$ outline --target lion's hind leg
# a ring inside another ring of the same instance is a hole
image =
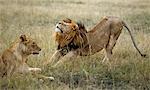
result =
[[[112,50],[110,50],[106,48],[105,49],[105,56],[103,60],[102,59],[102,63],[103,63],[110,60],[112,55]]]
[[[112,35],[111,34],[110,38],[109,42],[106,47],[105,50],[105,56],[102,62],[109,61],[110,61],[111,57],[112,59],[112,53],[113,55],[112,51],[116,43],[119,36],[120,36],[121,30],[117,33],[118,34]]]

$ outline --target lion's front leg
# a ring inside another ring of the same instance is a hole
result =
[[[62,56],[62,55],[58,49],[52,56],[50,59],[50,60],[45,61],[44,64],[45,65],[49,64],[53,64],[57,62]]]
[[[69,52],[60,60],[54,65],[53,66],[53,67],[57,67],[61,65],[65,62],[76,58],[77,54],[77,52],[75,51],[71,51]]]

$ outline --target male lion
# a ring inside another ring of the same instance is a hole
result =
[[[92,55],[104,49],[106,53],[104,58],[103,61],[111,59],[112,54],[112,50],[115,45],[118,38],[124,26],[127,29],[131,37],[134,46],[141,56],[145,57],[145,54],[142,54],[138,48],[137,47],[134,40],[130,30],[125,22],[121,20],[117,17],[107,16],[107,17],[105,16],[94,28],[89,31],[86,30],[83,24],[79,23],[75,23],[75,22],[69,19],[65,19],[56,24],[56,30],[55,28],[56,36],[56,41],[58,45],[57,51],[54,53],[50,60],[51,61],[47,61],[46,64],[50,63],[54,64],[53,63],[57,62],[57,63],[53,66],[59,65],[58,64],[67,60],[69,60],[65,58],[70,58],[74,57],[78,55],[83,56]],[[63,59],[58,62],[56,61],[58,61],[61,57],[65,57]]]
[[[41,71],[41,69],[39,68],[32,68],[28,66],[26,62],[27,62],[27,57],[32,54],[39,54],[39,51],[41,51],[41,49],[31,38],[24,36],[26,35],[21,35],[19,40],[9,48],[5,50],[2,54],[0,58],[0,77],[9,77],[15,73],[24,73],[32,71]]]

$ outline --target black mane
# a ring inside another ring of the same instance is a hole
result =
[[[77,23],[77,24],[79,28],[79,30],[81,30],[87,33],[87,31],[84,24],[80,21],[78,22]]]

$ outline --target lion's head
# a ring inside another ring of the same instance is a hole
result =
[[[88,40],[87,39],[86,32],[87,32],[83,24],[81,23],[77,23],[70,19],[66,19],[59,21],[56,25],[55,31],[56,33],[56,41],[58,45],[58,49],[69,50],[69,51],[73,49],[81,48],[82,47],[86,44],[87,44]]]
[[[71,30],[72,31],[76,30],[77,28],[78,30],[78,25],[73,21],[71,19],[65,18],[67,19],[63,19],[63,20],[58,22],[56,25],[55,32],[58,32],[65,33]]]
[[[73,21],[72,20],[67,18],[68,19],[65,19],[61,21],[59,21],[56,25],[55,31],[56,33],[56,42],[58,43],[59,47],[63,47],[67,45],[71,42],[75,35],[77,30],[79,29],[77,24]]]
[[[20,38],[19,47],[18,47],[22,53],[26,55],[35,54],[39,54],[39,51],[41,51],[41,48],[37,45],[35,41],[25,35],[21,35]]]

